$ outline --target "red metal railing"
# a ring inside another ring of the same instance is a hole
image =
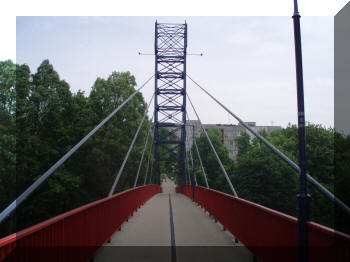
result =
[[[259,261],[263,262],[286,261],[297,262],[297,220],[296,218],[248,201],[214,190],[201,187],[194,187],[194,200],[207,211],[228,230],[257,257]],[[309,221],[309,262],[327,261],[350,262],[350,236]],[[192,186],[183,186],[177,188],[177,192],[185,195],[192,199]]]
[[[96,201],[53,218],[19,232],[0,239],[0,261],[7,262],[7,261],[34,262],[63,261],[61,262],[73,261],[77,262],[82,261],[87,261],[92,257],[99,247],[105,244],[111,237],[132,214],[138,208],[146,201],[155,194],[161,192],[161,188],[157,185],[148,185],[127,190],[106,198]]]

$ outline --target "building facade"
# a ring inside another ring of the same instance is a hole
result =
[[[236,159],[238,153],[238,149],[236,145],[235,140],[242,132],[246,131],[250,135],[252,140],[254,136],[241,125],[240,124],[236,125],[228,124],[203,124],[203,127],[207,130],[214,127],[220,130],[221,134],[221,142],[225,145],[229,152],[229,156],[232,160]],[[189,148],[193,145],[193,125],[194,127],[194,137],[198,137],[202,134],[202,129],[198,120],[187,120],[186,132],[187,136],[186,147]],[[256,126],[256,122],[246,122],[254,131],[258,132],[265,129],[268,134],[275,130],[281,129],[281,126]],[[178,131],[178,137],[180,134]]]

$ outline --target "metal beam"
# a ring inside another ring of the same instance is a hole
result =
[[[181,144],[185,143],[183,141],[171,140],[158,140],[157,144]]]
[[[158,169],[158,161],[182,161],[180,170],[186,170],[185,162],[186,156],[185,142],[186,140],[186,131],[184,126],[186,123],[186,72],[187,24],[174,24],[170,25],[156,22],[155,25],[155,76],[155,89],[154,93],[156,98],[154,105],[155,110],[154,115],[155,126],[154,133],[154,145],[153,152],[154,158],[152,178],[155,184]],[[179,141],[171,138],[159,138],[160,133],[159,128],[164,127],[177,127],[178,125],[181,129],[181,135]],[[159,147],[176,143],[179,147],[167,149],[165,154],[157,151]],[[183,173],[183,180],[186,184],[186,177]],[[176,159],[173,155],[177,155]]]
[[[148,173],[150,161],[150,158],[152,150],[154,144],[153,143],[153,134],[152,136],[151,145],[149,150],[148,157],[147,166],[145,175],[144,180],[144,185],[146,184]]]

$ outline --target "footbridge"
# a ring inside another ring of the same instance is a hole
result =
[[[116,108],[92,130],[5,209],[0,214],[0,223],[9,217],[19,205],[24,205],[26,199],[93,135],[154,78],[154,91],[115,179],[106,197],[57,216],[21,231],[0,239],[0,261],[71,262],[138,261],[259,261],[264,262],[325,261],[350,262],[350,236],[310,221],[309,216],[309,200],[306,184],[315,187],[346,214],[350,215],[350,208],[306,172],[305,161],[305,125],[299,15],[297,5],[293,17],[295,32],[299,141],[299,165],[295,163],[266,139],[256,132],[229,109],[230,105],[224,105],[186,72],[187,42],[187,24],[155,24],[155,73]],[[300,177],[300,192],[298,196],[298,217],[293,217],[246,200],[240,197],[230,179],[191,99],[186,88],[186,81],[191,81],[217,104],[295,170],[295,174]],[[205,168],[195,138],[191,150],[187,147],[186,123],[189,117],[186,110],[188,102],[192,108],[230,189],[230,194],[211,189],[207,180]],[[115,190],[143,124],[152,100],[154,104],[154,110],[137,174],[123,174],[135,178],[134,186],[117,194]],[[177,175],[177,184],[159,169],[159,161],[171,161],[176,163]],[[202,173],[189,172],[189,165],[195,157],[199,161]],[[144,181],[139,181],[140,167],[143,161],[147,161],[147,171]],[[196,175],[203,175],[204,184],[199,186]],[[153,147],[145,149],[150,138]]]

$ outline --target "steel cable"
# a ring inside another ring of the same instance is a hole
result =
[[[13,213],[20,204],[29,196],[60,166],[76,151],[93,135],[112,117],[126,104],[154,77],[153,75],[133,93],[120,105],[113,111],[103,120],[92,130],[82,139],[63,156],[52,166],[38,179],[29,187],[15,200],[5,209],[1,212],[0,217],[0,223],[2,223],[9,215]]]
[[[237,116],[233,113],[213,96],[201,86],[196,82],[188,75],[186,74],[189,79],[203,91],[210,97],[226,111],[238,121],[243,126],[267,146],[283,160],[295,170],[300,174],[300,167],[279,150],[267,140],[251,128]],[[312,175],[307,174],[307,180],[313,185],[324,195],[328,198],[338,206],[346,213],[350,216],[350,208],[338,198],[322,185],[311,176]]]
[[[119,170],[115,180],[108,195],[109,196],[111,196],[114,192],[119,180],[124,168],[130,154],[138,136],[140,130],[147,115],[148,109],[154,97],[154,94],[153,94],[144,113],[143,117],[140,123],[132,141],[130,145],[126,155]]]
[[[205,134],[212,150],[222,170],[231,190],[234,195],[234,196],[238,197],[237,193],[233,186],[221,161],[211,141],[207,132],[203,126],[201,121],[188,94],[187,92],[186,94],[188,99],[194,111],[201,126],[203,131]]]
[[[210,188],[208,184],[208,183],[205,171],[203,165],[200,154],[198,148],[196,141],[196,139],[194,136],[193,141],[197,154],[200,164],[202,171],[205,181],[206,187],[209,188]],[[189,121],[189,117],[187,113],[186,112],[187,116],[187,120]]]
[[[142,154],[139,165],[137,173],[134,184],[134,187],[136,187],[138,181],[139,175],[143,161],[144,155],[147,145],[149,138],[152,125],[151,124],[153,119],[153,115],[150,121],[150,125],[147,136],[145,144],[143,149]]]

